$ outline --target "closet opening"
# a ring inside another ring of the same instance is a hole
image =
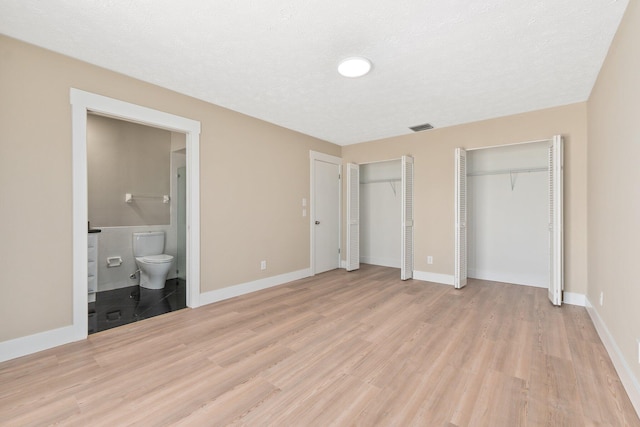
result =
[[[360,263],[399,268],[401,272],[401,279],[405,280],[413,277],[413,158],[408,155],[401,158],[361,164],[347,164],[347,271],[358,269]]]
[[[550,300],[557,305],[561,304],[563,280],[562,215],[562,139],[557,135],[554,139],[501,146],[456,151],[456,269],[454,283],[457,288],[465,286],[467,277],[485,280],[548,288]]]

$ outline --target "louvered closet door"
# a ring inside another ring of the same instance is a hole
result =
[[[551,302],[555,305],[561,305],[562,301],[563,281],[564,274],[563,261],[563,141],[561,136],[554,136],[549,151],[548,159],[549,163],[549,232],[550,276],[548,295]]]
[[[455,204],[454,208],[455,226],[455,256],[454,287],[459,289],[467,285],[467,192],[466,159],[466,151],[461,148],[456,148],[455,153]]]
[[[359,184],[359,165],[350,163],[347,166],[347,251],[346,270],[351,271],[359,269],[360,265],[359,260]]]
[[[414,227],[413,204],[414,172],[414,159],[409,156],[402,156],[402,174],[401,178],[402,182],[402,219],[401,242],[401,281],[413,278],[414,260],[414,246],[413,225]]]

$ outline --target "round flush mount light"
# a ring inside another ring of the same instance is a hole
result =
[[[365,75],[370,71],[372,67],[372,63],[368,59],[361,57],[353,57],[342,60],[338,66],[338,71],[342,76],[347,77],[354,78],[361,77]]]

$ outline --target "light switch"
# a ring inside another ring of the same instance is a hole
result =
[[[307,206],[307,200],[308,199],[304,198],[302,200],[302,206],[305,207]]]
[[[307,212],[306,208],[303,208],[302,212],[302,216],[305,217],[307,216]]]

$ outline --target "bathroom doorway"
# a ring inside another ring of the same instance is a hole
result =
[[[188,307],[197,307],[199,303],[199,276],[200,270],[199,249],[199,143],[200,123],[196,121],[72,88],[70,94],[72,109],[73,185],[73,256],[74,262],[73,273],[74,283],[73,314],[73,332],[68,341],[84,339],[88,333],[88,267],[89,259],[87,226],[88,222],[88,170],[87,147],[87,117],[91,114],[114,119],[120,119],[130,123],[140,124],[182,135],[184,141],[185,191],[184,215],[186,248],[183,252],[190,255],[184,259],[184,271],[189,280],[185,285],[184,298]],[[108,257],[98,254],[97,263],[108,262],[115,266],[120,262],[118,256]],[[180,199],[176,194],[175,199]]]
[[[90,247],[89,272],[92,284],[89,290],[89,333],[97,332],[181,309],[186,307],[186,149],[185,134],[114,118],[89,113],[87,117],[88,210]],[[141,242],[155,242],[155,248],[142,247]],[[148,261],[143,256],[153,256],[153,261]],[[178,274],[181,267],[182,277]]]

